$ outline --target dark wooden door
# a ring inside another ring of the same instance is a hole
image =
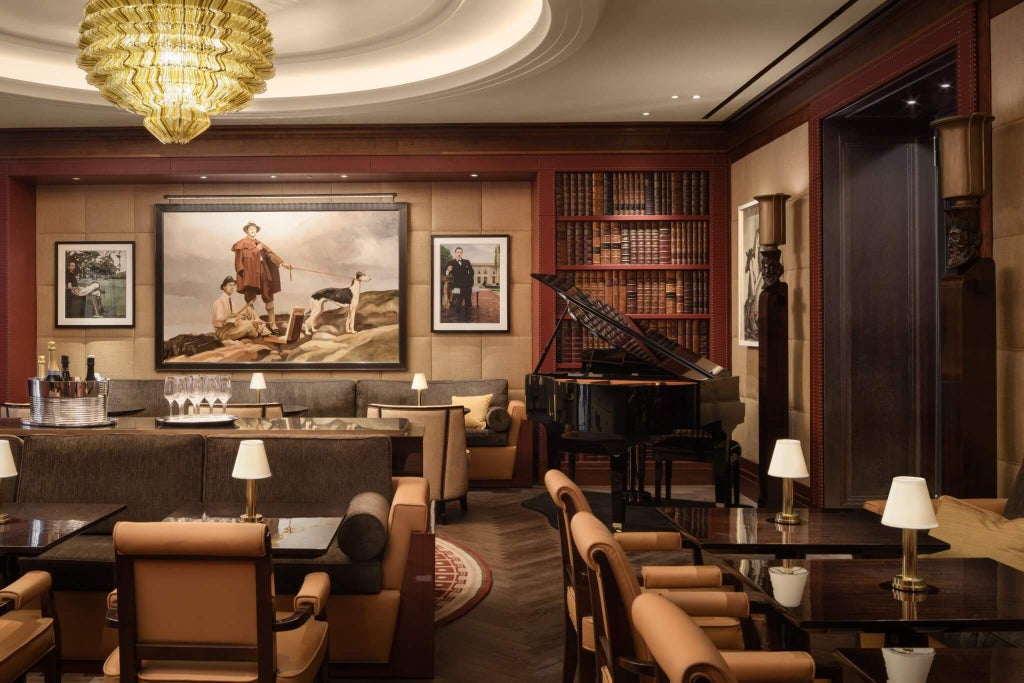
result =
[[[933,492],[937,465],[937,309],[938,271],[936,174],[930,129],[911,122],[863,122],[840,120],[825,123],[823,141],[824,462],[825,466],[825,506],[858,507],[865,499],[886,497],[893,475],[925,476]]]

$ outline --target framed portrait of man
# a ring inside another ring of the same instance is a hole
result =
[[[78,327],[133,327],[135,315],[134,282],[135,274],[135,242],[122,242],[91,241],[87,242],[56,242],[55,247],[55,324],[57,328]]]
[[[432,289],[432,332],[509,332],[509,235],[432,235]]]
[[[391,369],[406,368],[405,304],[406,279],[405,257],[408,204],[400,202],[348,203],[322,203],[157,205],[156,210],[156,368],[163,369]]]

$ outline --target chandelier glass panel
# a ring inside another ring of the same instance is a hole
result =
[[[93,0],[87,3],[79,30],[77,65],[87,72],[87,81],[99,90],[103,98],[118,107],[144,116],[144,125],[160,142],[185,144],[209,128],[211,115],[242,110],[252,102],[253,95],[266,91],[265,81],[274,75],[272,38],[264,12],[246,0]]]

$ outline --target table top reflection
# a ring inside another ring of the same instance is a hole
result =
[[[105,520],[127,508],[125,504],[33,503],[5,503],[2,510],[12,518],[8,523],[0,525],[0,554],[27,555],[38,555],[65,540]]]
[[[869,683],[959,683],[966,681],[977,683],[1012,683],[1024,681],[1024,648],[844,648],[835,651],[837,658],[844,668],[855,675],[855,679]]]
[[[103,430],[145,432],[187,431],[206,432],[300,432],[304,435],[326,435],[349,433],[356,435],[384,435],[392,437],[422,437],[423,430],[422,425],[414,425],[404,418],[311,417],[298,416],[277,418],[239,418],[222,425],[216,424],[193,424],[181,423],[173,426],[162,424],[154,417],[128,417],[119,417],[115,424],[109,426],[91,427],[40,427],[23,425],[19,418],[0,418],[0,433],[37,432],[80,433],[90,433]]]
[[[270,530],[272,554],[277,557],[316,557],[326,553],[338,531],[344,515],[344,510],[332,505],[300,504],[280,504],[266,503],[258,506],[258,511],[265,516],[264,522]],[[244,511],[245,503],[197,503],[180,507],[163,520],[167,522],[218,522],[243,523],[238,516]]]
[[[881,525],[879,516],[864,509],[839,509],[813,510],[798,508],[793,511],[801,517],[801,524],[785,525],[774,523],[775,510],[760,508],[658,507],[659,512],[673,524],[689,542],[704,550],[741,554],[771,554],[781,557],[800,557],[809,553],[884,554],[898,556],[902,550],[902,530]],[[948,549],[949,545],[922,532],[918,534],[919,552],[926,553]]]
[[[1024,572],[988,559],[976,558],[918,558],[918,571],[932,590],[921,594],[895,592],[888,586],[901,569],[900,559],[729,560],[722,561],[723,568],[739,577],[744,583],[767,596],[782,616],[801,629],[849,628],[886,632],[903,627],[928,630],[1024,630]]]

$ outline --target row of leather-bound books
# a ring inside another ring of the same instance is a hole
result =
[[[704,264],[708,262],[709,240],[709,222],[705,220],[678,220],[674,221],[563,221],[558,223],[556,237],[557,263],[561,265],[633,265]]]
[[[555,208],[557,216],[618,215],[704,215],[709,214],[708,191],[708,173],[704,171],[637,171],[597,172],[582,171],[556,173]]]
[[[694,352],[704,356],[709,355],[709,320],[652,320],[643,322],[644,327],[655,330]],[[568,319],[559,330],[556,359],[558,364],[579,363],[585,350],[611,348],[613,345],[591,334],[581,325]]]
[[[709,272],[702,270],[652,271],[591,271],[573,272],[570,276],[576,285],[591,297],[605,302],[627,314],[709,314]]]

